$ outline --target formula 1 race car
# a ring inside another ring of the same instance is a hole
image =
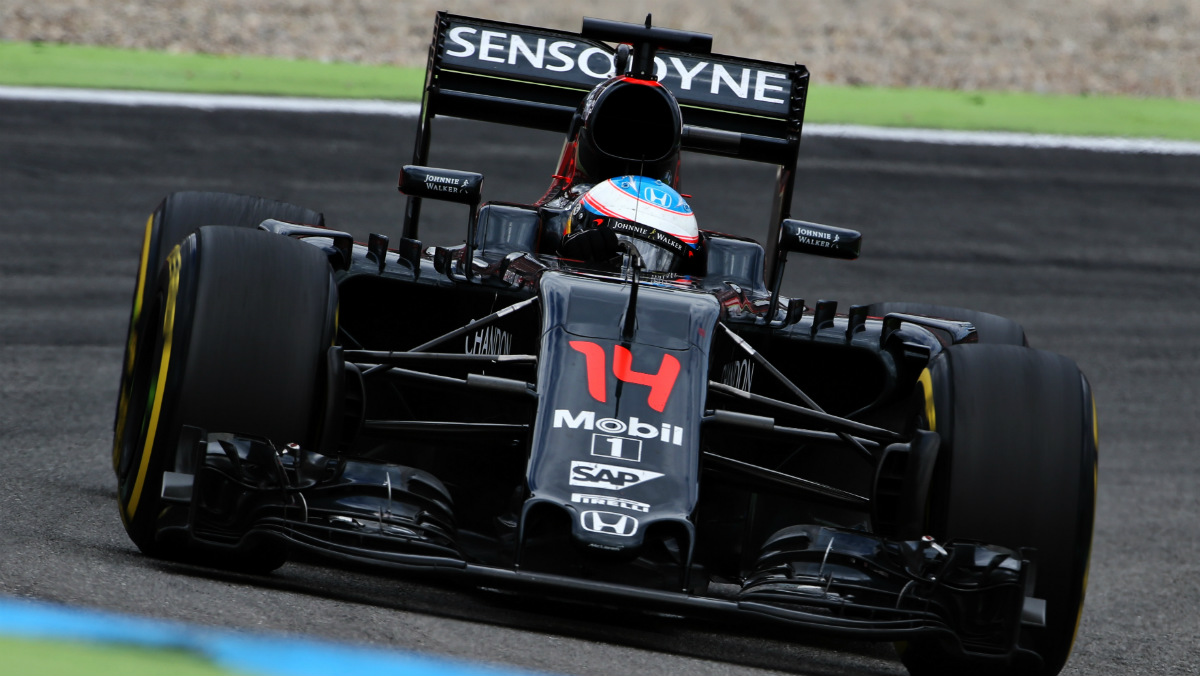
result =
[[[579,35],[445,14],[437,15],[412,165],[403,168],[399,189],[408,196],[403,236],[395,246],[380,234],[361,244],[301,206],[230,194],[187,192],[168,195],[146,223],[116,418],[113,456],[122,521],[135,544],[148,555],[265,573],[297,554],[403,572],[426,570],[477,584],[685,615],[754,619],[864,639],[896,641],[911,673],[1056,674],[1069,657],[1084,601],[1096,491],[1097,425],[1089,384],[1071,360],[1029,347],[1020,324],[983,312],[913,303],[809,304],[779,292],[788,253],[852,259],[860,252],[860,233],[789,217],[808,80],[806,68],[712,54],[709,35],[587,18]],[[437,115],[565,132],[566,141],[549,190],[536,203],[482,202],[482,175],[426,166]],[[699,228],[678,186],[681,149],[779,166],[765,244]],[[464,244],[429,247],[418,239],[423,199],[468,205]]]

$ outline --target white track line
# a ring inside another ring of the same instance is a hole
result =
[[[242,95],[223,95],[180,93],[36,87],[14,87],[0,86],[0,99],[109,105],[178,107],[205,110],[250,110],[307,113],[343,113],[416,117],[420,111],[419,103],[374,100],[326,99]]]
[[[374,100],[323,99],[238,95],[221,95],[61,88],[0,86],[0,99],[111,105],[180,107],[204,110],[250,110],[304,113],[342,113],[415,117],[421,108],[417,103]],[[1110,137],[1090,137],[1002,132],[954,131],[875,127],[854,125],[808,124],[803,128],[805,136],[879,141],[906,142],[948,145],[1082,150],[1099,152],[1180,155],[1200,155],[1200,142]]]
[[[1162,139],[1072,136],[1008,132],[934,130],[825,124],[806,124],[803,131],[804,135],[841,138],[953,145],[1086,150],[1102,152],[1183,155],[1200,155],[1200,142],[1178,141]]]

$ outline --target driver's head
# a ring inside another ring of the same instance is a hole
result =
[[[697,255],[700,239],[696,219],[690,207],[679,193],[661,181],[652,178],[635,176],[622,176],[603,181],[587,191],[574,207],[560,251],[566,257],[595,262],[604,261],[618,255],[621,241],[632,244],[639,252],[645,270],[668,273],[677,271],[681,264]]]

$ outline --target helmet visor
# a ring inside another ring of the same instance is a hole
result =
[[[618,241],[627,242],[633,245],[637,250],[641,258],[643,269],[651,272],[668,273],[674,272],[680,260],[678,255],[672,250],[642,239],[622,234],[617,234]]]

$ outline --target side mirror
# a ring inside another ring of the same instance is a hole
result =
[[[481,191],[483,180],[482,174],[477,173],[413,165],[407,165],[403,167],[398,188],[402,193],[412,196],[472,205],[478,205],[481,199]]]
[[[772,323],[779,307],[780,289],[788,251],[826,257],[852,260],[858,258],[861,247],[861,233],[853,230],[791,219],[784,219],[780,225],[774,285],[770,302],[767,323]],[[799,319],[799,314],[804,308],[801,300],[799,313],[789,306],[782,327]]]
[[[476,239],[477,213],[481,197],[483,175],[478,173],[413,165],[404,165],[398,187],[401,192],[409,196],[446,201],[468,205],[469,209],[465,256],[462,261],[462,271],[469,280],[473,275],[474,244]]]
[[[780,250],[833,258],[854,260],[859,256],[861,245],[861,233],[853,230],[791,219],[786,219],[781,222],[780,235]]]

